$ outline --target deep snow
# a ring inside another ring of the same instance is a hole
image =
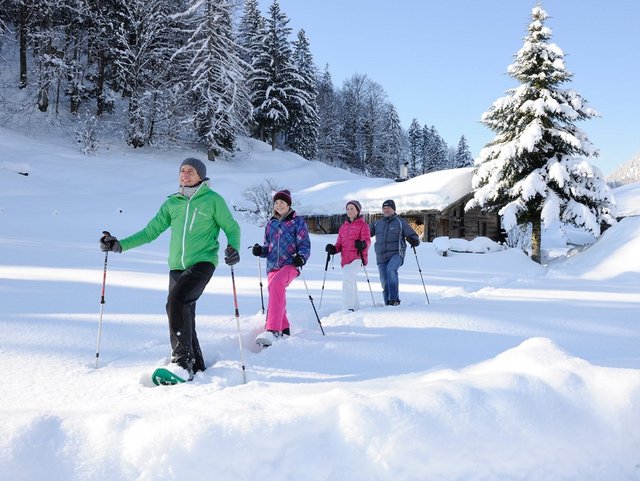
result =
[[[320,316],[327,335],[322,337],[302,278],[288,289],[293,336],[259,353],[252,340],[263,324],[257,260],[244,248],[236,270],[242,343],[248,382],[243,384],[229,268],[220,264],[198,306],[198,333],[209,368],[192,382],[174,387],[151,387],[149,372],[169,358],[165,313],[167,235],[134,251],[109,255],[99,369],[94,369],[104,257],[96,242],[103,228],[123,237],[144,226],[167,195],[175,191],[179,161],[198,152],[129,151],[116,147],[87,158],[66,147],[62,138],[35,139],[0,128],[0,362],[6,372],[0,407],[0,480],[355,480],[558,480],[595,481],[640,480],[640,256],[640,217],[627,217],[588,248],[540,267],[519,251],[510,249],[480,254],[453,252],[440,257],[431,242],[417,247],[418,263],[411,252],[401,270],[401,307],[373,307],[364,271],[359,280],[361,310],[355,313],[340,311],[340,260],[329,265]],[[410,185],[434,185],[432,178],[397,184],[381,179],[366,179],[247,140],[234,160],[208,163],[212,187],[222,193],[231,205],[243,205],[242,191],[269,176],[290,189],[303,207],[337,205],[353,197],[373,202],[397,188],[411,203]],[[318,307],[324,273],[324,245],[336,236],[312,234],[312,255],[303,276]],[[263,230],[240,216],[243,248],[261,240]],[[382,301],[377,272],[373,264],[366,269],[377,304]],[[640,185],[623,190],[626,205],[640,206]],[[350,184],[335,198],[328,198],[324,185]],[[439,173],[442,186],[454,187]]]

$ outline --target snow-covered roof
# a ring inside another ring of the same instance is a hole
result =
[[[345,203],[353,199],[358,200],[362,205],[364,212],[381,212],[381,206],[385,199],[394,199],[398,213],[413,211],[430,210],[442,210],[471,191],[471,181],[473,169],[469,167],[439,171],[415,177],[403,182],[397,182],[386,179],[358,179],[339,181],[323,182],[295,193],[297,211],[304,215],[327,215],[344,213]]]

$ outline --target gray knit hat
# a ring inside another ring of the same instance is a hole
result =
[[[207,177],[206,167],[204,163],[198,159],[194,158],[187,158],[181,163],[180,168],[186,165],[188,165],[194,168],[199,176],[201,180],[205,180]]]

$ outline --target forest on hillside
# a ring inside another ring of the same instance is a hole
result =
[[[403,164],[409,177],[438,170],[472,165],[473,159],[464,135],[455,146],[448,146],[434,126],[414,120],[406,131],[383,87],[365,74],[355,74],[336,88],[327,65],[321,69],[314,63],[310,41],[303,29],[293,34],[287,15],[274,0],[265,14],[259,11],[257,0],[5,0],[0,7],[0,96],[0,114],[5,125],[26,129],[32,119],[44,117],[50,122],[68,125],[81,149],[89,154],[97,150],[105,131],[134,148],[149,146],[202,146],[210,161],[235,151],[237,135],[248,135],[270,143],[272,147],[295,152],[307,159],[315,159],[371,176],[397,177]]]

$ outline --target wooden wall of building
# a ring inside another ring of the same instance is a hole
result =
[[[471,198],[471,193],[450,205],[441,211],[435,210],[409,211],[400,213],[420,236],[423,241],[431,242],[435,237],[447,236],[451,238],[462,238],[471,240],[479,236],[483,236],[499,242],[504,240],[499,215],[484,213],[480,208],[475,208],[465,211],[464,207]],[[304,216],[311,233],[321,234],[335,234],[346,218],[345,214],[317,216],[310,215]],[[373,214],[365,214],[365,221],[370,224],[383,216],[380,212]]]

